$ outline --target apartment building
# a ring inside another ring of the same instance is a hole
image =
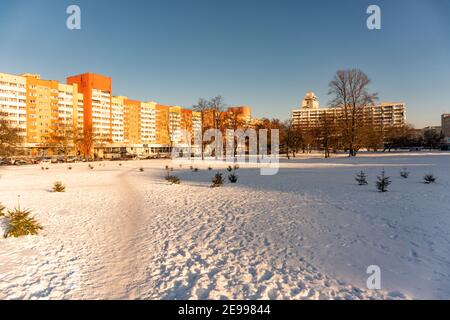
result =
[[[14,127],[18,129],[19,133],[23,140],[25,140],[27,132],[27,106],[26,102],[27,98],[26,82],[26,78],[21,76],[0,73],[0,117]]]
[[[388,102],[383,102],[383,103],[373,106],[362,107],[357,111],[359,120],[362,121],[363,125],[370,125],[381,128],[398,127],[404,126],[406,122],[406,107],[404,103]],[[306,129],[316,127],[320,124],[321,120],[325,118],[344,119],[345,111],[343,107],[327,108],[320,108],[318,99],[313,92],[308,92],[302,101],[299,108],[292,111],[292,115],[291,117],[293,125]]]
[[[128,98],[123,96],[113,96],[112,98],[111,119],[111,123],[112,129],[111,127],[112,137],[112,143],[116,143],[120,144],[124,143],[125,139],[125,132],[124,119],[125,105],[124,101]]]
[[[225,112],[223,112],[220,114],[222,125],[230,129],[236,129],[242,127],[246,127],[250,126],[252,122],[251,109],[249,106],[236,106],[228,108]]]
[[[252,121],[251,110],[250,106],[232,106],[221,112],[211,109],[205,112],[204,117],[205,129],[213,128],[226,127],[226,128],[235,129],[235,127],[245,126],[250,125]]]
[[[141,102],[140,113],[140,139],[142,144],[151,145],[149,144],[156,145],[156,113],[155,109],[156,105],[156,102]]]
[[[202,134],[202,114],[179,106],[162,105],[157,103],[134,100],[124,96],[112,96],[112,78],[93,73],[86,73],[67,77],[65,84],[58,81],[41,79],[40,75],[36,74],[15,75],[0,73],[0,116],[18,129],[23,141],[23,145],[32,155],[50,155],[57,152],[56,139],[63,137],[70,139],[71,154],[87,154],[101,157],[107,154],[116,156],[126,154],[142,155],[169,152],[172,147],[179,147],[187,150],[195,142],[194,137]],[[243,123],[251,123],[251,109],[247,106],[234,106],[221,113],[206,112],[205,119],[211,118],[211,128],[215,125],[217,120],[221,120],[223,126],[234,127],[224,119],[234,118]]]
[[[78,91],[83,94],[84,134],[87,135],[92,135],[93,139],[104,144],[112,142],[112,78],[101,75],[92,73],[87,73],[78,75],[67,77],[67,85],[78,85]]]
[[[13,75],[1,73],[0,78],[0,110],[2,118],[19,130],[19,134],[22,138],[22,145],[31,155],[42,155],[47,154],[48,145],[55,143],[55,139],[63,134],[74,136],[82,132],[84,119],[83,106],[83,95],[79,93],[77,86],[62,84],[55,80],[44,80],[37,74],[29,74]]]
[[[441,123],[442,133],[444,137],[444,143],[448,146],[450,147],[450,114],[448,113],[444,113],[446,114],[442,114],[441,119]]]

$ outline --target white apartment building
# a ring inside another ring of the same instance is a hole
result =
[[[109,139],[111,130],[111,93],[109,92],[96,89],[92,89],[92,129],[94,137],[98,139],[107,141]]]
[[[201,112],[195,112],[195,110],[192,114],[192,133],[194,136],[202,134]]]
[[[169,115],[169,123],[170,139],[175,145],[179,143],[181,140],[181,110],[182,108],[178,106],[175,106],[170,108]]]
[[[58,122],[66,126],[76,127],[78,123],[78,98],[77,85],[72,85],[58,84]]]
[[[112,139],[113,143],[122,142],[124,141],[124,100],[126,97],[119,96],[117,97],[112,97]]]
[[[22,138],[26,138],[27,124],[26,90],[26,77],[0,73],[0,117],[19,130],[19,134]]]
[[[406,107],[404,103],[388,102],[384,102],[374,106],[367,106],[358,111],[358,117],[362,120],[364,124],[370,124],[380,128],[397,127],[405,125],[406,121]],[[302,128],[312,128],[318,126],[321,120],[327,116],[332,116],[339,120],[344,118],[344,107],[326,108],[320,108],[318,99],[313,92],[308,92],[302,101],[299,108],[292,111],[292,122],[294,126],[298,126]]]
[[[156,139],[156,109],[155,111],[156,102],[142,102],[140,110],[140,128],[141,142],[144,144],[151,144],[155,143]]]
[[[81,133],[82,135],[84,128],[84,98],[82,93],[78,93],[77,110],[76,116],[77,120],[77,129],[80,135]]]

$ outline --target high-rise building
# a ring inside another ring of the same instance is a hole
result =
[[[442,132],[445,137],[450,137],[450,114],[446,113],[441,115],[441,122]]]
[[[361,120],[363,125],[371,125],[379,128],[400,127],[405,125],[406,119],[406,107],[404,103],[384,102],[380,104],[372,106],[367,106],[360,108],[357,112],[358,119]],[[308,92],[302,101],[299,108],[292,111],[291,119],[294,126],[307,129],[316,127],[319,125],[321,120],[328,116],[338,120],[344,119],[345,113],[345,109],[342,107],[326,108],[320,108],[319,101],[313,92]]]
[[[102,75],[91,73],[86,73],[78,75],[67,77],[67,83],[72,85],[77,84],[79,93],[80,91],[83,95],[84,115],[84,135],[91,135],[95,140],[105,142],[103,143],[112,142],[112,79]]]
[[[450,114],[448,113],[446,113],[441,115],[441,120],[442,133],[444,137],[444,143],[450,146]]]
[[[25,140],[27,132],[27,103],[26,77],[2,73],[0,73],[0,114],[1,118],[9,123],[13,127],[17,128],[22,139]]]
[[[112,98],[111,122],[112,142],[117,144],[123,143],[125,138],[124,117],[125,107],[124,100],[128,98],[121,96],[113,97]]]
[[[211,127],[202,126],[202,114],[179,106],[162,105],[155,102],[146,102],[130,99],[125,96],[112,96],[112,79],[103,75],[88,73],[68,77],[65,85],[55,80],[45,80],[36,74],[13,75],[0,73],[0,116],[19,131],[24,147],[33,155],[49,155],[60,151],[61,139],[65,139],[64,144],[70,148],[70,153],[100,156],[111,155],[115,156],[130,153],[137,155],[145,155],[151,153],[169,152],[172,147],[179,147],[186,151],[190,147],[198,150],[197,142],[194,138],[202,134],[202,129]],[[233,128],[231,119],[247,124],[251,122],[251,109],[247,106],[234,106],[223,112],[205,112],[204,117],[212,127],[220,124],[220,130],[224,127]]]
[[[19,134],[22,138],[24,146],[32,155],[45,154],[50,145],[65,133],[68,144],[74,144],[75,136],[83,130],[83,95],[78,92],[77,85],[68,85],[62,84],[55,80],[44,80],[37,74],[23,74],[19,76],[15,75],[0,74],[0,112],[2,112],[2,118],[6,119],[11,125],[19,129]]]
[[[156,141],[156,113],[155,109],[156,105],[156,102],[141,102],[140,115],[140,139],[143,144],[151,145],[155,145]]]

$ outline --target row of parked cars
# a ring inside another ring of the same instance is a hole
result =
[[[64,163],[72,163],[76,162],[87,161],[83,158],[79,157],[68,157],[58,156],[56,157],[36,157],[32,158],[26,157],[12,157],[0,158],[0,166],[14,165],[18,166],[35,164]]]
[[[72,156],[66,157],[62,156],[44,157],[12,157],[0,158],[0,166],[9,166],[14,165],[18,166],[36,164],[48,164],[84,162],[103,161],[103,160],[116,161],[138,160],[153,159],[166,159],[170,158],[170,154],[164,153],[160,153],[162,154],[142,155],[134,156],[129,154],[122,156],[103,159],[104,158],[91,158],[87,159],[83,157]]]

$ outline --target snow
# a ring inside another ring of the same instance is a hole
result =
[[[317,299],[446,299],[450,298],[450,153],[363,154],[353,159],[345,157],[322,159],[309,156],[281,161],[278,175],[262,176],[254,164],[240,164],[238,184],[226,183],[222,188],[209,188],[212,176],[219,171],[227,177],[226,165],[213,162],[198,163],[199,172],[190,172],[188,162],[180,165],[169,160],[152,160],[140,161],[95,163],[92,171],[86,163],[46,165],[50,170],[41,170],[41,166],[0,167],[0,202],[8,208],[15,207],[19,199],[21,208],[29,208],[45,228],[40,235],[17,238],[0,239],[0,299]],[[366,268],[377,264],[381,270],[381,290],[366,289]],[[393,181],[388,193],[378,193],[375,187],[376,176],[383,168]],[[170,185],[164,179],[166,164],[174,168],[173,174],[181,178],[181,185]],[[369,185],[359,187],[353,177],[360,170],[367,172]],[[431,172],[438,177],[437,183],[428,185],[422,183],[422,175]],[[64,193],[50,192],[54,181],[61,181],[67,186]],[[404,166],[412,173],[408,179],[401,178],[399,172]]]

